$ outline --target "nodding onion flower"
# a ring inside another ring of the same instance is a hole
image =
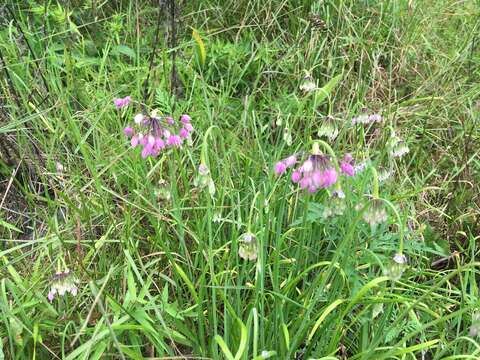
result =
[[[194,130],[191,124],[191,117],[185,114],[180,117],[180,121],[176,122],[171,116],[158,116],[157,111],[153,111],[149,117],[141,113],[135,115],[134,120],[134,125],[124,128],[124,133],[126,137],[130,138],[131,147],[135,148],[139,145],[143,147],[141,154],[142,158],[147,158],[148,156],[157,157],[162,150],[168,147],[179,147],[183,144],[183,140],[189,137]]]
[[[53,277],[51,287],[49,293],[47,294],[47,298],[51,303],[56,296],[64,296],[67,292],[74,296],[76,296],[78,292],[78,289],[77,285],[78,281],[70,270],[68,268],[63,271],[57,271]]]

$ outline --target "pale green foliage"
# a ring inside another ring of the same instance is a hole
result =
[[[477,1],[335,1],[213,0],[182,2],[179,20],[177,66],[181,97],[173,98],[170,91],[171,52],[161,34],[149,81],[144,92],[158,15],[165,16],[169,11],[156,11],[148,1],[8,1],[19,22],[0,22],[0,48],[17,100],[3,68],[0,89],[6,116],[0,116],[0,136],[14,134],[26,169],[11,181],[28,204],[25,217],[13,217],[14,203],[4,203],[0,211],[0,236],[6,238],[0,250],[0,358],[133,359],[192,356],[225,359],[477,359],[480,355],[478,338],[471,336],[477,327],[478,298],[479,171],[480,58],[478,34],[480,14]],[[305,148],[320,133],[340,156],[349,151],[368,164],[365,171],[342,182],[345,197],[340,204],[325,191],[306,197],[285,177],[272,176],[273,163]],[[122,113],[113,108],[113,98],[127,95],[161,111],[190,114],[195,128],[192,147],[143,162],[121,132],[142,106],[137,103]],[[393,174],[379,184],[380,196],[393,204],[375,227],[364,223],[361,209],[372,193],[371,166]],[[76,275],[79,294],[46,301],[58,256]],[[365,105],[371,113],[382,112],[386,123],[362,127],[349,124]],[[389,158],[390,125],[410,149],[402,158]],[[391,269],[401,233],[405,235],[406,266]],[[0,160],[0,201],[15,167]],[[306,73],[311,74],[317,87],[307,94],[299,90]],[[327,114],[335,117],[333,129],[321,128]],[[42,161],[32,160],[28,149],[41,149]],[[255,242],[244,243],[244,233],[255,233]],[[167,30],[167,18],[160,17],[161,33]],[[199,177],[198,164],[208,165],[208,171]],[[17,27],[22,26],[33,53]]]

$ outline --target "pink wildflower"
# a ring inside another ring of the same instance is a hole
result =
[[[189,115],[185,114],[184,113],[181,117],[181,122],[184,124],[190,123],[191,121],[191,117]]]
[[[131,140],[131,144],[132,148],[135,148],[139,143],[139,135],[134,135]]]
[[[297,157],[294,155],[292,155],[288,157],[284,160],[285,165],[289,168],[294,166],[295,165],[297,161]]]
[[[281,175],[286,172],[287,169],[292,167],[296,164],[297,160],[297,156],[294,154],[276,163],[274,167],[274,171],[276,175]]]
[[[300,188],[305,189],[312,193],[316,192],[318,189],[330,187],[331,185],[335,184],[338,178],[337,172],[331,163],[329,157],[325,155],[310,155],[308,159],[292,174],[292,181],[299,183]]]
[[[340,164],[340,168],[343,173],[349,176],[354,176],[355,174],[355,169],[353,165],[353,158],[351,154],[350,153],[346,153],[344,157]]]
[[[275,163],[274,171],[276,175],[281,175],[285,172],[287,168],[286,164],[282,161]]]
[[[167,145],[176,147],[182,145],[183,142],[180,136],[178,135],[170,135],[167,140]]]
[[[193,130],[193,126],[189,122],[183,123],[183,127],[179,129],[174,128],[175,122],[171,116],[160,117],[156,115],[156,111],[154,111],[151,116],[146,116],[141,113],[135,115],[134,120],[134,126],[124,127],[124,133],[126,137],[131,137],[130,143],[133,148],[140,145],[142,148],[141,154],[142,158],[146,158],[150,156],[157,157],[166,146],[170,146],[177,147],[183,144],[183,138],[187,138]],[[184,117],[188,117],[188,121],[191,118],[187,115],[181,115]],[[178,130],[178,134],[174,133]]]
[[[114,99],[114,104],[118,110],[119,109],[125,107],[129,105],[131,101],[131,97],[129,96],[124,97],[126,98],[118,98]]]
[[[292,182],[297,183],[299,182],[302,176],[300,172],[298,171],[293,171],[291,176]]]

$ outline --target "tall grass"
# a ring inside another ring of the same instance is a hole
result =
[[[23,206],[8,201],[0,210],[2,245],[0,252],[0,357],[16,359],[184,358],[247,359],[477,359],[480,353],[479,340],[472,335],[479,305],[477,269],[480,164],[478,159],[479,71],[479,2],[275,1],[224,1],[178,2],[178,40],[176,64],[181,87],[174,98],[170,92],[172,49],[168,47],[169,12],[154,2],[132,1],[7,2],[0,6],[0,49],[2,61],[0,136],[18,149],[14,161],[0,160],[3,196],[21,195]],[[327,115],[333,115],[340,126],[337,138],[328,142],[339,159],[348,151],[369,166],[355,177],[341,177],[345,208],[342,215],[326,219],[322,212],[333,202],[325,189],[311,196],[272,171],[275,162],[295,152],[309,152]],[[121,131],[142,107],[116,111],[112,99],[127,95],[165,113],[189,113],[196,129],[191,146],[166,152],[157,159],[142,160],[137,149],[131,149]],[[70,268],[78,279],[79,293],[48,301],[46,297],[58,265]],[[385,200],[388,221],[373,228],[362,220],[362,209],[374,196]],[[364,109],[384,114],[384,125],[350,126],[350,120]],[[399,160],[388,156],[391,128],[409,144],[410,152]],[[408,266],[398,280],[391,280],[392,260],[403,237]],[[254,233],[257,244],[255,262],[239,257],[243,234]],[[207,164],[216,190],[195,186],[200,162]],[[298,90],[308,72],[322,89],[308,95]],[[376,195],[374,169],[394,174],[380,183]],[[157,23],[161,25],[158,42],[154,42]],[[19,162],[21,170],[11,176]]]

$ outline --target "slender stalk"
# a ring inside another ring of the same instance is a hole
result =
[[[143,91],[143,96],[142,110],[145,111],[145,107],[143,103],[147,103],[147,100],[149,96],[148,89],[148,85],[151,73],[153,68],[154,62],[156,55],[159,42],[159,36],[161,24],[161,12],[162,2],[163,1],[159,0],[158,5],[158,11],[157,22],[154,39],[152,46],[152,51],[150,55],[149,70],[148,68],[147,76],[144,82]]]

